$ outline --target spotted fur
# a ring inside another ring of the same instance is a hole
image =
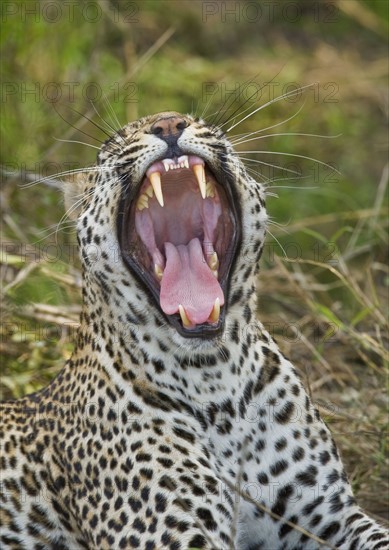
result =
[[[111,549],[177,550],[190,548],[258,550],[314,549],[322,547],[318,538],[341,550],[389,549],[389,534],[357,506],[331,434],[308,397],[299,375],[256,318],[256,278],[266,225],[264,189],[249,176],[222,131],[187,115],[187,126],[177,141],[182,151],[200,156],[211,165],[220,182],[227,173],[233,183],[241,216],[242,239],[230,280],[225,332],[212,339],[185,339],[166,321],[152,296],[123,262],[118,244],[117,221],[123,193],[131,193],[149,165],[166,154],[167,144],[149,130],[160,114],[127,125],[102,146],[96,166],[67,187],[69,202],[83,193],[76,215],[83,270],[83,312],[74,354],[53,382],[39,392],[2,405],[2,441],[1,548],[20,550]]]

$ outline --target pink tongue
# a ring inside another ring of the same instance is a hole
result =
[[[194,237],[187,245],[175,246],[169,242],[165,242],[166,265],[161,283],[160,304],[163,311],[170,315],[178,312],[178,307],[181,303],[184,308],[189,319],[194,325],[206,322],[211,314],[216,298],[220,299],[220,305],[224,305],[224,295],[219,283],[206,262],[199,239]]]

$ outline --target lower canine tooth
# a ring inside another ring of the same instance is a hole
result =
[[[187,316],[187,315],[183,306],[180,303],[179,308],[179,312],[182,322],[185,327],[190,327],[191,325],[191,323]]]
[[[161,176],[159,172],[153,172],[149,177],[150,181],[156,197],[161,207],[165,206],[164,205],[163,195],[162,191],[161,182]]]
[[[216,298],[212,311],[209,317],[209,321],[215,323],[219,320],[220,314],[220,302],[219,298]]]
[[[206,197],[206,186],[205,173],[204,166],[200,164],[196,164],[192,168],[197,180],[200,190],[202,198],[205,199]]]

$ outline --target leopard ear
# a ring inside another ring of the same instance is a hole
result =
[[[89,194],[88,191],[92,184],[93,176],[93,171],[89,171],[87,170],[74,174],[65,180],[63,187],[64,197],[64,202],[66,213],[69,219],[74,220],[78,218],[85,203],[85,201]]]

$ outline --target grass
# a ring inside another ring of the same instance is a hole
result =
[[[95,3],[101,10],[100,18],[93,23],[77,8],[77,26],[64,16],[51,25],[42,17],[10,17],[2,34],[3,80],[7,85],[2,117],[2,271],[4,310],[1,326],[2,377],[0,386],[2,398],[17,398],[48,383],[70,355],[80,306],[80,275],[73,227],[63,217],[62,196],[54,181],[30,185],[34,179],[94,163],[96,150],[79,144],[55,139],[77,140],[93,145],[107,137],[78,113],[86,114],[100,125],[100,116],[114,124],[165,109],[212,114],[226,101],[238,109],[259,107],[295,87],[312,85],[299,94],[271,104],[233,130],[237,135],[275,126],[259,135],[282,134],[238,145],[238,150],[264,151],[258,154],[242,153],[249,167],[268,184],[268,208],[272,222],[262,261],[258,316],[302,373],[311,396],[334,433],[359,500],[374,516],[388,520],[387,377],[387,313],[389,276],[387,266],[387,136],[384,121],[387,74],[386,41],[387,2],[340,2],[331,20],[324,4],[317,14],[303,1],[299,21],[293,22],[276,9],[273,22],[264,16],[253,24],[242,16],[238,22],[218,16],[206,19],[197,2],[185,4],[147,1],[137,5],[137,14],[107,9],[107,2]],[[86,94],[96,89],[101,96],[92,106]],[[49,90],[62,92],[55,103],[50,101]],[[243,84],[251,79],[251,100]]]

